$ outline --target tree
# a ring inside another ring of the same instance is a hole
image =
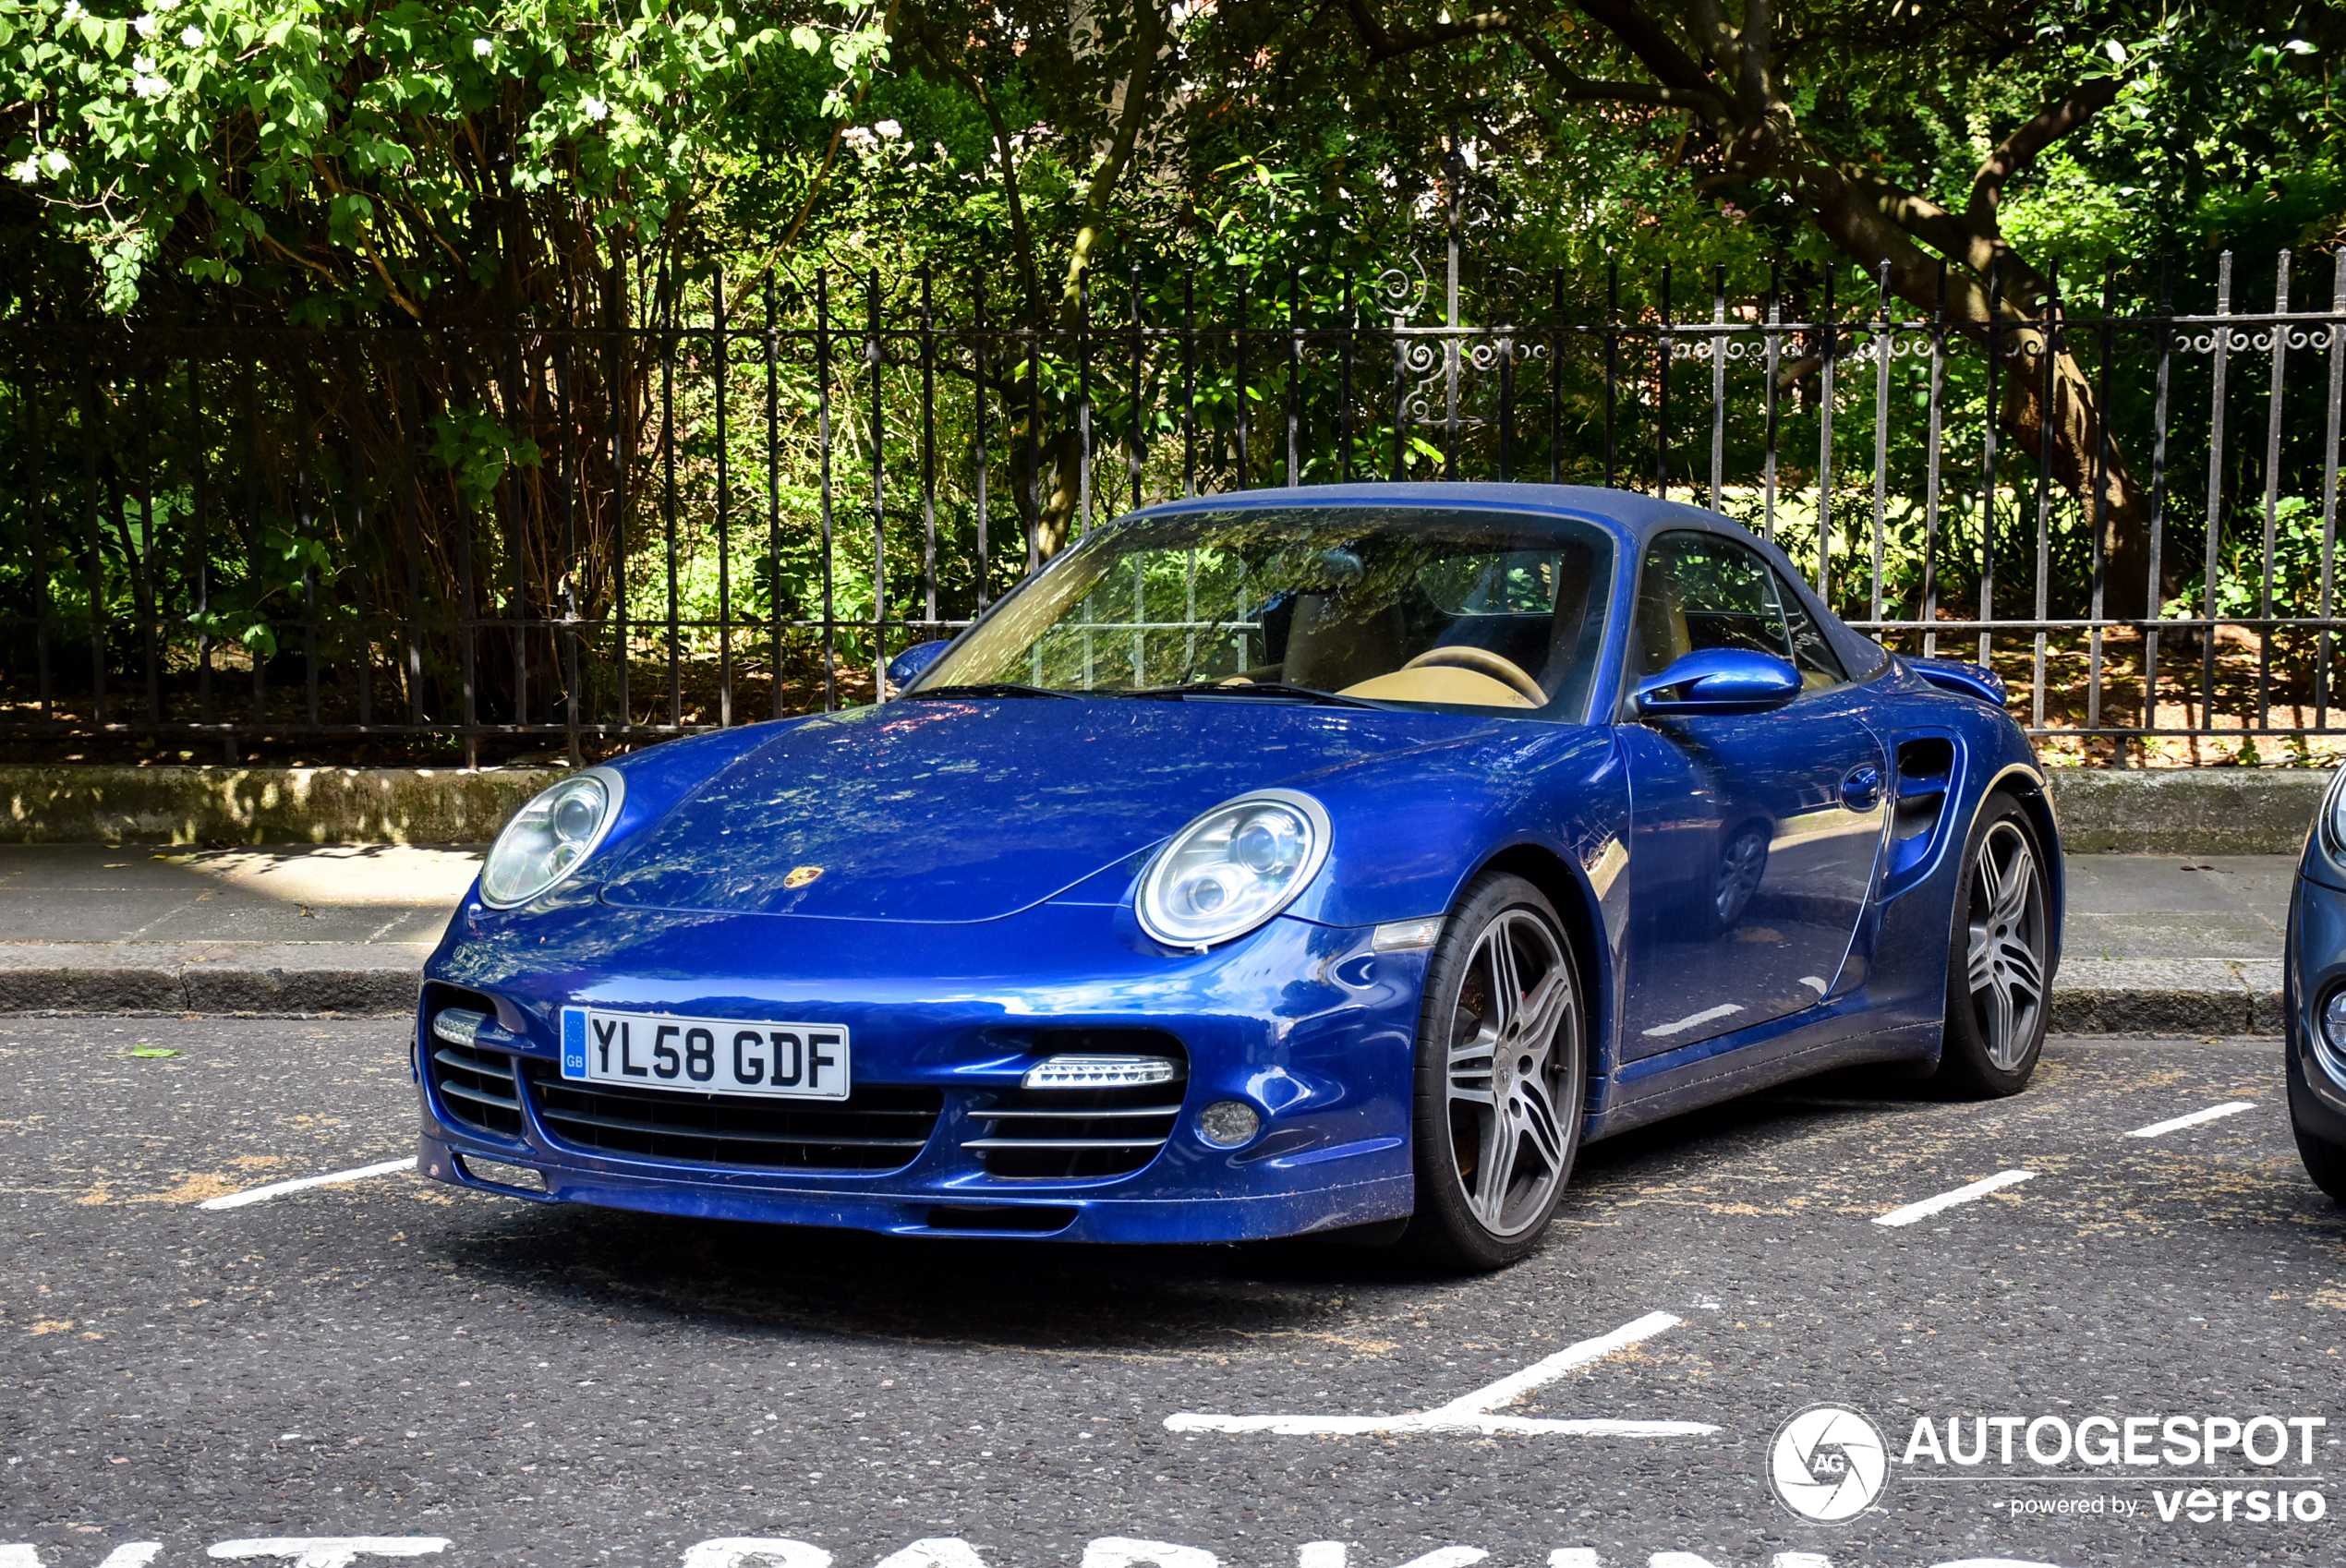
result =
[[[1975,338],[1992,336],[2006,357],[2001,424],[2018,452],[2047,454],[2052,475],[2104,528],[2108,613],[2132,619],[2156,612],[2148,573],[2150,500],[2105,421],[2088,378],[2066,350],[2050,355],[2039,321],[2058,298],[2049,270],[2013,241],[2001,218],[2010,191],[2055,148],[2113,112],[2128,118],[2130,139],[2171,147],[2206,140],[2226,117],[2219,79],[2234,93],[2255,79],[2301,109],[2322,83],[2303,63],[2322,52],[2279,17],[2263,25],[2206,6],[2174,12],[2121,3],[2083,10],[2039,2],[1987,10],[1932,0],[1899,0],[1888,9],[1828,0],[1779,12],[1774,0],[1745,0],[1738,18],[1715,0],[1668,7],[1644,0],[1575,0],[1579,18],[1551,8],[1495,9],[1415,24],[1387,18],[1374,0],[1345,0],[1367,59],[1394,69],[1442,54],[1511,52],[1569,114],[1618,110],[1684,123],[1690,141],[1673,159],[1698,188],[1755,213],[1787,208],[1868,272],[1886,266],[1893,291],[1924,311],[1938,308],[1943,272],[1949,315]]]
[[[577,338],[571,329],[633,322],[657,307],[711,158],[724,143],[723,104],[784,42],[827,61],[802,87],[836,103],[868,78],[886,48],[871,16],[853,5],[750,18],[720,0],[159,0],[110,16],[71,0],[0,6],[0,118],[9,178],[43,211],[50,232],[90,256],[98,305],[165,332],[136,340],[148,355],[176,320],[236,320],[273,410],[323,453],[316,480],[343,491],[314,511],[329,517],[360,501],[369,476],[401,476],[396,490],[362,497],[369,513],[410,517],[405,547],[377,528],[362,559],[338,563],[307,521],[295,577],[340,566],[377,576],[377,603],[396,601],[404,572],[452,622],[479,613],[476,594],[520,619],[600,615],[619,592],[622,475],[647,407],[645,344]],[[323,355],[300,329],[336,323],[382,328]],[[544,459],[558,449],[607,455],[561,480]],[[75,302],[31,298],[23,312],[75,321]],[[474,532],[466,519],[493,506],[501,525]],[[282,493],[268,499],[287,514],[308,504]]]

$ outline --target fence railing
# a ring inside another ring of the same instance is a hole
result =
[[[1167,496],[1363,479],[1491,478],[1627,486],[1723,512],[1784,546],[1844,617],[1897,648],[1974,658],[2005,672],[2022,721],[2055,742],[2150,761],[2291,753],[2345,730],[2332,699],[2339,621],[2333,565],[2346,335],[2346,256],[2331,259],[2309,309],[2285,253],[2250,286],[2232,263],[2105,273],[2095,301],[2022,299],[1987,323],[1893,296],[1889,278],[1816,272],[1731,299],[1724,278],[1528,277],[1493,267],[1470,317],[1455,227],[1442,271],[1304,269],[1265,281],[1166,273],[1099,283],[1072,308],[1010,316],[977,284],[949,290],[928,277],[646,286],[614,276],[601,323],[503,332],[144,323],[0,327],[0,733],[20,742],[133,736],[210,761],[269,742],[405,756],[597,753],[690,730],[870,699],[893,652],[959,627],[1054,550],[1109,515]]]

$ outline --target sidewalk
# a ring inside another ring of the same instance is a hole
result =
[[[0,1010],[400,1014],[412,1007],[416,975],[477,869],[479,850],[377,844],[187,851],[135,847],[0,844]],[[2056,982],[2054,1029],[2072,1033],[2145,1032],[2232,1035],[2279,1032],[2284,921],[2295,856],[2072,855],[2063,962]]]
[[[133,845],[0,845],[0,1013],[34,1010],[396,1014],[413,1007],[417,975],[477,870],[480,850],[384,843],[187,851]]]

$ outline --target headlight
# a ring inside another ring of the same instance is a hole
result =
[[[597,848],[618,814],[625,793],[623,775],[599,766],[565,779],[533,798],[501,832],[488,855],[479,881],[482,901],[495,909],[512,908],[538,898],[571,874]]]
[[[1135,909],[1142,926],[1155,938],[1170,946],[1199,948],[1245,934],[1278,913],[1306,887],[1327,856],[1329,820],[1318,802],[1295,790],[1271,790],[1244,796],[1214,808],[1181,829],[1159,850],[1142,877]]]

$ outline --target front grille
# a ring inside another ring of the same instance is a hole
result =
[[[522,1134],[523,1121],[511,1056],[504,1053],[455,1044],[437,1038],[428,1031],[424,1037],[431,1082],[441,1104],[451,1119],[470,1129],[514,1139]]]
[[[1097,1177],[1123,1175],[1145,1166],[1169,1137],[1179,1112],[1183,1083],[1178,1082],[1108,1089],[1017,1089],[1001,1093],[993,1105],[970,1112],[971,1118],[987,1127],[987,1135],[962,1143],[994,1176],[1033,1178]]]
[[[843,1102],[785,1101],[763,1097],[645,1091],[563,1080],[553,1064],[533,1061],[524,1066],[540,1118],[551,1134],[568,1145],[590,1151],[734,1167],[876,1172],[895,1170],[910,1164],[928,1140],[943,1106],[941,1090],[875,1085],[858,1088]]]

